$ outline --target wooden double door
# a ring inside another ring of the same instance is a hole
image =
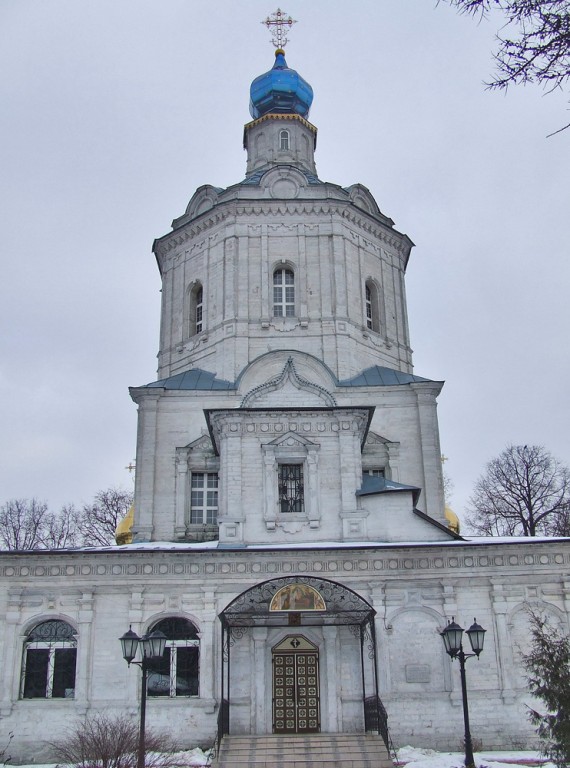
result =
[[[285,638],[272,649],[273,689],[273,733],[312,733],[320,731],[319,653],[318,648],[302,635],[291,635]]]

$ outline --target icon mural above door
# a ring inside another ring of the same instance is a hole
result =
[[[320,731],[319,657],[319,649],[305,637],[301,635],[289,635],[272,649],[273,683],[273,733],[314,733]]]
[[[269,612],[280,611],[326,611],[326,604],[321,594],[314,588],[306,584],[300,583],[294,583],[283,587],[274,594],[269,607]]]

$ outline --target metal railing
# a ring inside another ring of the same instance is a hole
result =
[[[394,748],[389,734],[388,723],[388,714],[380,698],[376,696],[365,697],[364,705],[365,732],[374,732],[381,735],[387,749],[390,754],[394,754]]]

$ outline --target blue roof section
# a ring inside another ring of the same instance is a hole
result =
[[[168,390],[236,390],[235,383],[221,379],[217,379],[216,375],[210,372],[195,368],[173,376],[144,385],[143,386],[147,388],[160,388]]]
[[[339,381],[339,386],[346,387],[375,386],[393,386],[413,383],[426,382],[432,381],[429,379],[380,366],[374,366],[366,369],[356,376],[350,379]]]
[[[420,494],[420,490],[418,487],[401,484],[385,478],[376,476],[364,475],[362,485],[360,489],[356,491],[356,495],[360,496],[394,492],[412,492],[414,497],[414,504],[417,503]]]
[[[239,183],[239,185],[259,186],[262,178],[269,170],[273,170],[274,166],[272,164],[271,168],[266,168],[257,171],[252,174]],[[306,171],[301,168],[296,168],[296,170],[304,175],[309,185],[322,185],[323,183],[317,176]]]

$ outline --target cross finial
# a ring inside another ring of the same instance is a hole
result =
[[[286,37],[286,33],[296,21],[278,7],[277,11],[269,16],[261,23],[265,25],[271,33],[273,46],[278,49],[283,49],[288,42],[288,38]]]

